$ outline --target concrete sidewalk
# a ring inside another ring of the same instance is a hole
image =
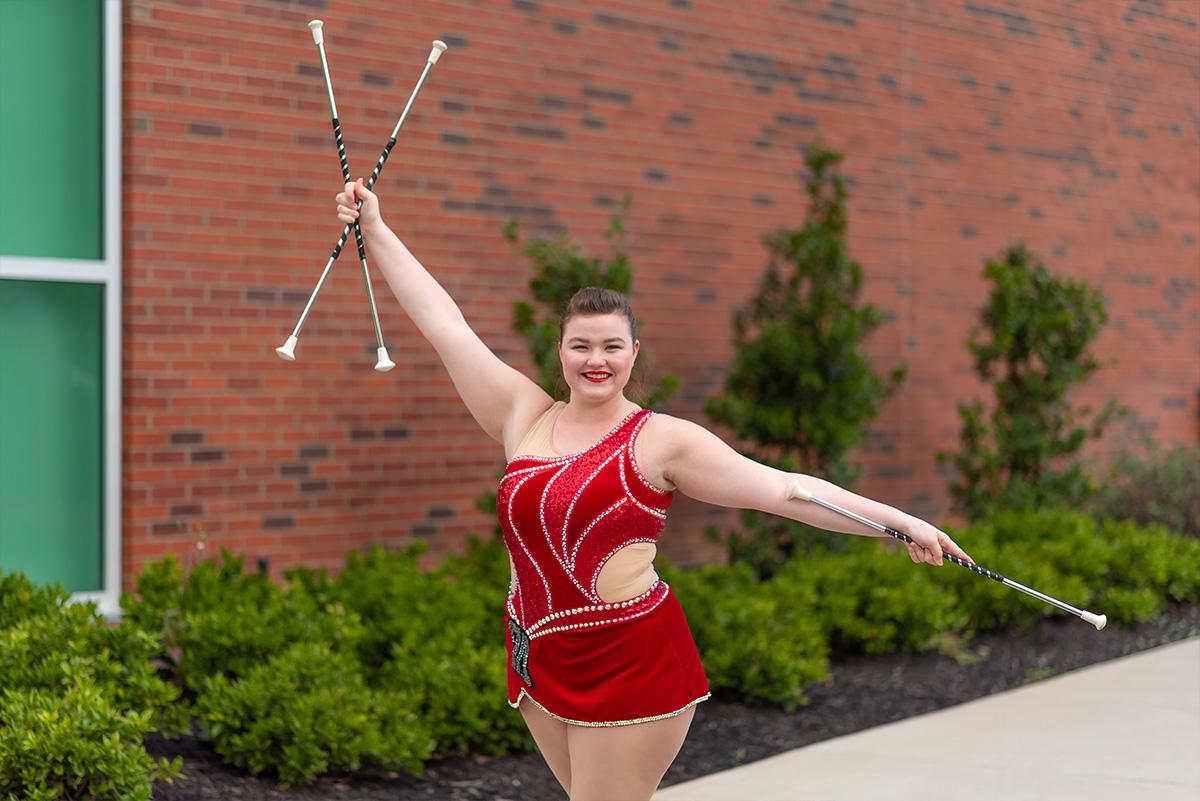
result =
[[[1200,637],[1075,671],[1026,687],[787,752],[760,761],[660,790],[653,801],[966,801],[1196,801],[1200,798]]]

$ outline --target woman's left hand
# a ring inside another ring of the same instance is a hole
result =
[[[964,551],[945,533],[923,520],[908,515],[903,526],[898,529],[912,538],[913,542],[907,544],[909,555],[914,563],[926,563],[938,566],[943,565],[943,553],[950,554],[973,564],[973,559]]]

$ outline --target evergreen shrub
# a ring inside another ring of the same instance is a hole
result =
[[[152,762],[141,739],[156,729],[175,737],[187,726],[188,705],[177,703],[179,689],[159,679],[152,660],[158,649],[155,639],[136,629],[109,625],[92,603],[73,604],[61,586],[38,587],[21,574],[0,574],[0,676],[3,682],[0,694],[0,797],[83,799],[148,798],[152,781],[178,777],[181,760]]]
[[[68,685],[53,690],[40,687],[17,689],[6,687],[0,691],[0,796],[9,799],[92,801],[148,801],[154,781],[169,781],[182,776],[182,759],[153,761],[143,746],[143,738],[155,728],[152,710],[131,711],[119,709],[110,696],[85,674],[78,674]]]
[[[420,541],[399,552],[376,547],[347,557],[347,565],[338,578],[322,582],[309,573],[302,580],[311,591],[319,591],[326,600],[342,604],[369,624],[359,641],[358,653],[371,686],[414,695],[421,718],[431,727],[438,752],[455,753],[482,752],[498,755],[529,746],[523,721],[513,717],[507,704],[495,702],[506,698],[506,657],[502,602],[507,591],[508,559],[499,539],[485,546],[472,537],[466,555],[447,559],[435,570],[421,571],[417,559],[427,548]]]
[[[230,763],[297,783],[325,773],[375,766],[416,771],[434,753],[501,753],[534,748],[522,721],[505,703],[506,663],[502,605],[508,582],[508,561],[501,540],[471,540],[467,551],[426,572],[417,567],[424,543],[396,552],[378,548],[351,555],[339,576],[302,568],[287,573],[287,586],[273,590],[231,568],[229,560],[194,571],[199,586],[166,589],[174,567],[147,566],[149,597],[129,621],[172,621],[181,663],[188,664],[188,649],[206,647],[186,628],[205,618],[198,610],[225,595],[244,616],[248,597],[260,601],[264,626],[292,627],[296,641],[278,645],[247,624],[206,652],[213,669],[188,671],[203,732]],[[791,709],[806,702],[805,687],[828,677],[830,653],[880,653],[960,647],[976,632],[1029,625],[1041,618],[1063,612],[952,564],[939,569],[914,564],[892,540],[849,536],[845,553],[813,552],[789,560],[770,580],[760,580],[749,564],[710,565],[694,570],[677,569],[660,556],[658,569],[683,604],[714,693]],[[1163,527],[1092,518],[1076,509],[1051,509],[1000,512],[952,536],[983,565],[1074,605],[1107,614],[1115,626],[1159,615],[1170,602],[1200,602],[1200,540],[1178,536]],[[299,628],[288,614],[334,620]],[[168,605],[190,597],[197,608],[181,613]],[[0,613],[13,617],[11,599],[0,598]],[[107,682],[111,675],[94,670],[85,680]],[[220,650],[240,666],[233,670],[219,668],[226,658]],[[291,604],[292,613],[271,610]]]
[[[184,580],[182,567],[172,555],[146,567],[136,582],[137,596],[126,596],[122,602],[130,623],[160,636],[163,649],[160,655],[175,671],[179,682],[195,691],[205,678],[219,674],[234,679],[297,642],[322,642],[338,650],[353,648],[365,633],[358,615],[335,602],[327,602],[301,590],[281,587],[262,573],[243,573],[244,558],[222,548],[219,558],[199,562]]]
[[[397,553],[380,547],[349,554],[344,569],[334,578],[322,570],[299,568],[288,571],[281,587],[264,575],[244,573],[242,558],[225,551],[185,572],[173,557],[145,566],[134,593],[124,598],[129,628],[153,632],[160,643],[158,655],[195,699],[201,730],[230,764],[278,776],[283,782],[305,782],[327,772],[371,765],[417,770],[429,754],[483,752],[496,755],[534,747],[522,722],[505,703],[506,675],[502,600],[507,586],[507,558],[499,540],[484,546],[472,537],[465,555],[448,559],[436,570],[422,572],[417,561],[427,546],[418,542]],[[322,660],[339,665],[334,674],[302,663],[319,647]],[[334,743],[327,734],[345,724],[352,735]],[[318,717],[322,704],[338,704],[337,717]],[[372,709],[364,723],[347,710]],[[333,685],[281,691],[325,683],[330,674],[339,677]]]
[[[369,765],[391,770],[404,769],[418,776],[434,745],[411,697],[370,690],[363,681],[363,671],[353,655],[320,642],[298,642],[256,665],[234,680],[218,672],[202,680],[197,705],[205,733],[225,762],[257,774],[268,772],[287,784],[308,782],[323,774],[353,771]]]
[[[1088,407],[1076,408],[1069,399],[1070,389],[1084,384],[1103,364],[1087,351],[1107,320],[1107,308],[1101,289],[1051,273],[1036,255],[1018,243],[1006,249],[999,259],[986,261],[984,275],[993,284],[980,315],[980,325],[967,342],[978,378],[990,383],[994,400],[988,412],[978,399],[956,405],[962,422],[959,452],[938,452],[938,462],[951,462],[956,470],[950,489],[957,509],[972,521],[985,518],[992,509],[1027,509],[1056,505],[1079,506],[1096,492],[1096,480],[1085,470],[1079,454],[1087,440],[1099,438],[1114,419],[1129,412],[1110,398],[1096,414]]]
[[[669,584],[684,609],[712,689],[725,691],[749,701],[777,703],[789,711],[808,701],[802,690],[807,684],[825,679],[828,674],[827,645],[822,625],[811,613],[818,602],[808,584],[758,580],[749,564],[711,565],[685,572],[663,562],[659,574]]]
[[[870,422],[878,415],[884,402],[899,388],[907,367],[895,364],[884,376],[875,371],[863,342],[885,321],[884,313],[860,300],[864,270],[849,254],[846,183],[836,168],[843,156],[816,144],[805,152],[805,191],[810,203],[801,228],[780,230],[763,237],[769,256],[767,267],[749,307],[733,314],[735,352],[722,392],[706,400],[705,411],[712,420],[729,428],[750,457],[784,471],[805,471],[847,488],[857,479],[861,469],[847,460],[851,450],[868,437]],[[796,552],[843,547],[842,536],[793,520],[743,509],[740,529],[729,532],[725,540],[730,562],[747,561],[761,578],[769,578]],[[706,538],[719,542],[722,536],[715,527],[707,528]]]

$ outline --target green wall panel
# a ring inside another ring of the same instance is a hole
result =
[[[0,570],[24,572],[37,583],[61,582],[69,592],[94,591],[102,589],[104,525],[104,287],[98,284],[0,279]]]
[[[0,0],[0,168],[5,190],[0,195],[0,255],[99,260],[103,258],[104,181],[103,158],[103,0]]]

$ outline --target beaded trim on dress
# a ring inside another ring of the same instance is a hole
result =
[[[580,721],[559,716],[547,709],[535,699],[523,686],[519,692],[517,702],[508,702],[510,706],[515,709],[519,708],[522,699],[527,698],[546,714],[558,720],[569,724],[588,727],[610,727],[645,723],[677,716],[693,706],[710,698],[711,692],[693,700],[678,710],[654,716],[617,721],[602,722]]]
[[[655,584],[639,596],[620,602],[608,602],[561,610],[552,612],[526,627],[526,631],[531,640],[544,635],[556,632],[609,625],[643,616],[650,612],[666,599],[670,587],[664,580],[658,579]],[[573,615],[595,614],[604,611],[625,609],[635,607],[630,614],[618,617],[605,617],[538,630],[543,624]],[[511,618],[519,619],[513,604],[514,595],[511,591],[507,598],[507,609]]]

